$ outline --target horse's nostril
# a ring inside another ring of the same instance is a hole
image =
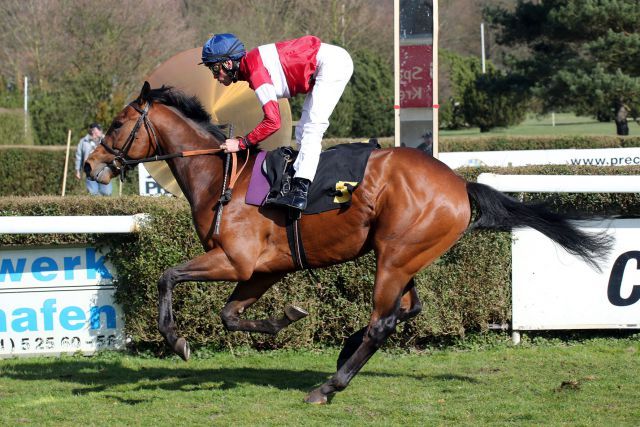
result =
[[[89,163],[87,162],[85,162],[84,165],[84,171],[86,175],[90,175],[91,171],[91,167]]]

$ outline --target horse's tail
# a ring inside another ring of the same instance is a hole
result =
[[[605,233],[593,234],[583,232],[564,215],[552,212],[541,204],[525,204],[498,191],[486,185],[473,182],[467,182],[467,191],[471,201],[475,203],[479,215],[471,225],[469,229],[487,229],[508,231],[518,227],[530,227],[540,232],[560,245],[568,252],[581,258],[588,264],[600,272],[600,268],[596,260],[606,258],[612,248],[613,238]]]

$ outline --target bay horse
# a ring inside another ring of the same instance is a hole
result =
[[[605,236],[586,234],[578,229],[562,215],[551,212],[540,205],[524,204],[482,184],[467,182],[438,160],[411,147],[373,150],[363,180],[353,193],[351,207],[302,217],[300,227],[308,265],[315,269],[355,259],[373,250],[377,259],[372,312],[368,324],[347,339],[339,356],[337,372],[323,384],[310,392],[304,400],[309,403],[326,403],[337,391],[342,391],[395,329],[397,324],[416,316],[422,309],[414,284],[414,276],[444,253],[470,229],[508,230],[529,225],[597,268],[597,259],[606,255],[610,245]],[[249,154],[248,166],[238,177],[231,199],[224,207],[219,234],[214,232],[215,217],[225,177],[225,154],[218,147],[226,138],[196,98],[167,87],[152,89],[146,81],[138,97],[115,117],[102,143],[85,162],[84,169],[91,178],[105,184],[132,165],[156,156],[164,157],[191,207],[194,225],[205,252],[189,261],[167,269],[158,280],[159,330],[171,349],[187,361],[190,355],[189,343],[176,332],[172,306],[172,291],[179,283],[189,281],[232,281],[238,283],[220,314],[224,327],[231,331],[247,331],[273,334],[308,314],[303,310],[291,305],[285,306],[283,317],[260,320],[243,320],[240,315],[254,303],[276,282],[295,269],[284,226],[287,212],[281,208],[251,206],[244,201],[255,156]],[[472,222],[472,206],[477,218]],[[188,157],[184,153],[202,154]]]

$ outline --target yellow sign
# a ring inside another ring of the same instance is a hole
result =
[[[336,191],[341,194],[334,197],[334,203],[345,203],[351,200],[351,194],[348,189],[347,185],[353,187],[357,186],[358,182],[354,182],[338,181],[336,184]]]

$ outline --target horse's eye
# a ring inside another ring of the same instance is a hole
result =
[[[120,122],[113,122],[113,127],[114,129],[118,129],[118,128],[122,127],[122,123]]]

